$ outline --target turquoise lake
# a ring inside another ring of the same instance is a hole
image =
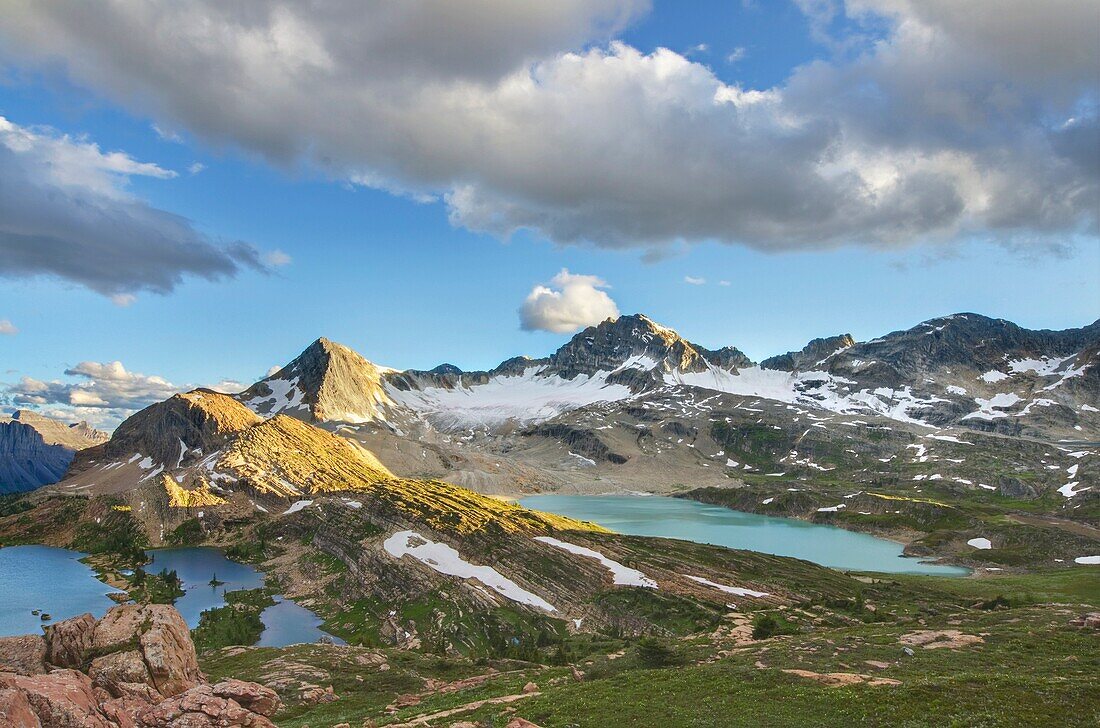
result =
[[[87,612],[99,617],[116,603],[105,595],[115,590],[97,579],[92,569],[79,561],[86,554],[47,546],[14,546],[0,549],[0,636],[40,633],[41,626]],[[148,551],[152,561],[143,568],[150,573],[174,569],[183,583],[185,594],[174,604],[190,627],[198,626],[201,611],[225,605],[225,592],[264,586],[263,574],[249,566],[231,561],[218,548],[189,547]],[[261,615],[265,628],[258,644],[268,646],[313,642],[326,635],[320,628],[321,620],[316,614],[290,600],[276,596],[276,605],[266,608]],[[44,622],[31,610],[41,610],[51,615],[51,622]],[[209,582],[215,575],[222,584],[212,588]]]
[[[961,567],[928,563],[902,556],[903,545],[895,542],[830,526],[811,523],[794,519],[763,516],[671,497],[619,495],[601,496],[537,495],[519,499],[520,504],[526,507],[598,523],[616,532],[629,535],[665,537],[798,558],[837,569],[911,574],[964,575],[970,571]]]

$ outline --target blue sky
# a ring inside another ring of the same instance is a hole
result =
[[[149,207],[186,218],[213,248],[242,240],[264,255],[281,250],[291,261],[263,273],[246,266],[217,281],[182,273],[182,281],[163,294],[134,283],[130,305],[119,305],[92,285],[63,273],[0,270],[0,314],[18,333],[0,336],[0,389],[21,379],[85,381],[62,373],[81,362],[121,362],[127,369],[180,385],[255,380],[321,335],[349,344],[377,363],[425,369],[446,360],[467,369],[489,367],[514,354],[545,355],[563,342],[569,333],[520,330],[518,310],[534,286],[547,283],[562,269],[606,281],[604,290],[622,313],[643,312],[709,348],[732,343],[755,359],[802,346],[810,338],[846,331],[863,340],[946,313],[970,310],[1039,329],[1082,326],[1100,317],[1100,245],[1096,237],[1095,179],[1075,182],[1082,206],[1062,220],[1015,221],[1006,228],[1003,213],[943,230],[907,224],[903,232],[841,227],[818,240],[804,227],[763,234],[722,217],[711,229],[675,228],[635,242],[630,221],[599,219],[595,241],[575,241],[560,219],[503,231],[475,220],[446,197],[467,180],[483,180],[493,173],[459,160],[456,171],[420,173],[420,160],[394,159],[349,145],[345,136],[311,158],[327,131],[304,125],[300,133],[312,151],[283,158],[257,137],[267,129],[229,127],[240,120],[195,119],[171,108],[171,98],[145,100],[138,67],[132,83],[115,67],[97,76],[72,71],[81,56],[41,58],[0,34],[0,118],[43,136],[91,144],[176,173],[170,178],[127,173],[117,185]],[[610,38],[648,55],[663,47],[681,56],[692,73],[700,64],[713,75],[708,81],[748,91],[787,87],[816,63],[829,72],[817,87],[868,71],[859,65],[874,41],[904,43],[887,17],[820,17],[791,2],[658,2],[650,9],[637,8],[607,36],[594,31],[580,42],[562,42],[560,51],[540,47],[536,59],[559,59],[568,52],[607,51]],[[1037,98],[1045,114],[1095,113],[1095,89],[1068,83],[1071,96]],[[387,183],[435,196],[431,202],[358,184],[349,169],[376,162]],[[45,33],[59,20],[28,3],[21,21]],[[549,198],[524,198],[524,220],[542,219]],[[910,154],[929,132],[886,144],[891,153]],[[501,215],[511,188],[500,183],[484,195]],[[877,155],[882,155],[881,131],[860,129]],[[977,155],[987,145],[966,143],[946,151]],[[652,219],[659,228],[684,205],[671,200],[668,212]],[[169,140],[154,130],[154,123],[179,135]],[[668,130],[673,159],[677,159],[675,129]],[[627,114],[620,135],[635,133]],[[1030,119],[1012,119],[1013,129],[1024,129]],[[332,153],[353,148],[346,163]],[[670,180],[682,173],[666,163]]]

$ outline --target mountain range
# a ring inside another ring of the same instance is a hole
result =
[[[110,434],[94,429],[86,422],[66,424],[29,410],[18,410],[9,416],[0,416],[0,494],[28,491],[57,481],[64,475],[77,451],[107,441]]]
[[[1059,332],[1026,330],[1004,321],[960,313],[862,343],[845,334],[813,340],[802,349],[753,363],[739,349],[699,347],[642,315],[625,316],[585,329],[547,358],[513,358],[488,371],[462,371],[451,364],[404,372],[372,363],[348,347],[320,338],[276,372],[235,395],[200,388],[173,396],[129,416],[111,435],[46,421],[24,411],[0,426],[13,444],[33,440],[8,470],[58,482],[0,501],[0,545],[42,543],[82,550],[110,583],[149,596],[132,578],[148,547],[211,545],[263,566],[269,589],[318,613],[326,631],[362,648],[394,649],[386,659],[403,666],[411,653],[444,655],[472,666],[489,657],[571,666],[570,650],[608,652],[604,670],[636,639],[691,637],[693,665],[707,665],[783,629],[805,632],[923,623],[939,609],[975,611],[949,623],[985,630],[1008,599],[988,590],[979,602],[915,583],[851,575],[801,560],[686,541],[616,534],[595,523],[525,508],[514,501],[524,494],[660,493],[760,515],[794,517],[904,542],[904,555],[940,559],[979,570],[1056,579],[1092,563],[1100,540],[1100,324]],[[305,652],[279,652],[313,680],[313,665],[354,653],[311,644]],[[247,667],[269,658],[233,647],[202,658]],[[420,690],[424,699],[438,699],[453,688],[418,679],[381,692]],[[260,620],[243,601],[218,619]],[[395,694],[386,714],[393,715],[422,698]],[[310,710],[301,695],[280,684],[294,711]],[[485,675],[509,675],[517,663],[494,661]],[[328,674],[359,675],[366,663],[342,664]],[[759,650],[753,670],[765,671],[773,653]],[[547,670],[548,687],[573,678]],[[832,673],[880,685],[866,674]]]

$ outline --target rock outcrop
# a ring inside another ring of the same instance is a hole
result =
[[[15,728],[218,728],[223,727],[274,728],[269,718],[282,706],[277,693],[261,685],[231,679],[210,685],[198,667],[197,656],[186,624],[175,608],[165,605],[130,605],[115,606],[98,622],[89,613],[49,626],[44,637],[32,635],[0,639],[0,726]]]

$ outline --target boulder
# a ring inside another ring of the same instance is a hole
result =
[[[112,609],[98,622],[88,614],[53,625],[44,638],[30,636],[0,640],[0,665],[7,671],[0,671],[0,728],[266,728],[275,728],[269,719],[282,705],[276,693],[263,685],[228,679],[211,687],[199,670],[195,650],[186,624],[175,608],[165,605],[124,605]],[[46,663],[82,665],[94,654],[87,672],[65,668],[45,674]],[[336,699],[331,689],[319,688],[319,702]]]
[[[276,692],[259,684],[233,679],[226,679],[212,686],[213,694],[219,697],[234,700],[243,707],[254,712],[269,717],[278,711],[281,706],[281,701]]]
[[[92,648],[94,631],[96,627],[96,620],[89,612],[75,617],[61,621],[45,627],[46,642],[48,643],[46,659],[48,663],[57,667],[79,669],[83,667],[86,656]]]
[[[34,712],[26,694],[22,690],[7,688],[0,688],[0,725],[7,726],[11,728],[42,728],[42,724]]]
[[[55,671],[46,675],[22,676],[0,673],[0,687],[15,688],[23,693],[43,728],[116,728],[99,709],[98,702],[90,679],[80,671],[65,669]]]
[[[200,683],[202,676],[198,666],[197,655],[186,624],[175,608],[167,605],[126,604],[111,608],[95,626],[92,642],[93,649],[97,654],[139,651],[148,671],[150,683],[163,697],[170,697],[179,694]]]
[[[139,718],[139,724],[145,728],[219,728],[226,726],[245,728],[276,728],[275,724],[266,717],[245,709],[234,700],[217,696],[210,685],[199,685],[147,709]]]
[[[45,660],[47,646],[44,638],[36,635],[26,635],[22,636],[0,638],[0,670],[26,675],[44,674],[46,670]]]
[[[107,691],[111,697],[118,698],[125,695],[144,694],[151,692],[152,680],[140,650],[129,650],[98,657],[92,661],[88,674],[94,685]]]
[[[197,685],[203,679],[188,626],[179,613],[173,607],[165,605],[146,605],[144,612],[151,626],[139,638],[145,662],[159,692],[166,697],[177,695]]]

